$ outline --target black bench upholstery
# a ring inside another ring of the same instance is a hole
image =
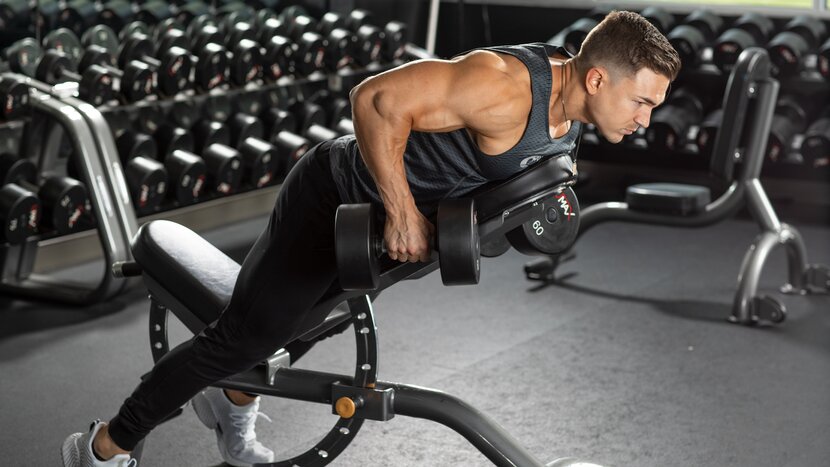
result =
[[[626,193],[626,202],[631,210],[683,216],[693,215],[704,210],[711,200],[710,190],[706,187],[694,185],[671,183],[646,183],[628,187]]]
[[[165,220],[154,220],[142,226],[135,235],[131,247],[134,259],[140,265],[144,275],[164,288],[166,293],[179,302],[206,325],[213,322],[220,314],[230,298],[241,266],[187,227]],[[546,159],[527,170],[507,180],[486,185],[472,194],[476,201],[480,223],[488,218],[499,218],[505,210],[536,200],[575,178],[572,159],[566,154]],[[332,303],[332,307],[343,300],[337,300],[337,291],[333,291],[323,299]],[[390,261],[388,268],[405,267],[411,268],[415,265]]]

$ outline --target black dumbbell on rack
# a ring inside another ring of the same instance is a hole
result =
[[[78,83],[79,98],[98,106],[112,98],[112,76],[108,71],[100,67],[91,68],[79,76],[73,61],[65,53],[54,50],[44,52],[35,40],[31,38],[25,38],[16,42],[6,50],[6,56],[11,70],[20,73],[49,84],[55,84],[66,81],[74,81]]]
[[[706,156],[710,156],[712,153],[716,136],[719,129],[722,123],[723,117],[723,109],[718,109],[711,112],[704,118],[699,127],[695,140],[695,144],[699,153]]]
[[[108,27],[99,25],[87,31],[81,41],[71,30],[63,28],[54,31],[47,36],[45,44],[48,48],[64,52],[75,67],[84,73],[91,69],[103,68],[112,77],[117,79],[118,94],[121,101],[126,103],[139,101],[151,94],[153,87],[153,74],[147,65],[136,61],[131,61],[120,69],[115,66],[114,59],[107,53],[101,53],[100,47],[111,47],[112,42],[111,31]],[[84,42],[88,47],[84,48]]]
[[[277,152],[279,160],[277,164],[283,168],[282,172],[286,174],[290,171],[299,159],[311,148],[312,144],[309,140],[297,133],[298,122],[295,116],[289,111],[279,108],[269,108],[261,115],[261,119],[265,126],[265,130],[266,134],[271,135],[270,143],[277,148]]]
[[[810,124],[805,133],[800,147],[800,151],[805,165],[812,168],[826,168],[830,167],[830,111],[825,111],[823,115]]]
[[[730,28],[725,31],[716,39],[713,50],[713,63],[723,71],[731,69],[742,51],[753,46],[763,47],[767,42],[774,31],[774,24],[772,20],[758,13],[746,13],[737,19]]]
[[[124,174],[135,209],[140,214],[148,214],[157,210],[165,197],[169,183],[169,175],[164,165],[158,160],[156,144],[151,137],[129,129],[120,133],[116,138],[116,143],[119,155],[122,161]]]
[[[386,253],[385,244],[377,226],[378,217],[373,204],[344,204],[337,208],[335,220],[335,251],[339,274],[340,286],[345,290],[372,290],[378,287],[381,256]],[[480,275],[480,247],[475,205],[473,199],[449,199],[441,202],[438,207],[434,248],[438,251],[442,280],[445,285],[461,285],[478,284]]]
[[[674,17],[664,9],[652,6],[644,9],[640,14],[653,25],[663,34],[665,35],[674,28],[675,21]]]
[[[77,35],[81,35],[85,30],[95,24],[99,16],[99,9],[96,3],[90,0],[71,0],[66,2],[58,17],[58,27],[67,28]]]
[[[295,72],[304,75],[309,75],[324,68],[326,61],[326,49],[324,38],[316,32],[317,24],[315,20],[298,9],[285,8],[280,19],[286,26],[286,33],[295,45],[294,55],[294,66]]]
[[[210,192],[222,195],[228,195],[234,193],[239,189],[244,171],[243,163],[239,151],[231,147],[231,139],[230,130],[224,122],[209,118],[198,121],[191,129],[194,139],[196,153],[200,155],[206,163],[207,171],[207,188]]]
[[[665,105],[656,110],[651,119],[651,123],[646,131],[646,138],[650,148],[661,150],[678,150],[688,141],[687,136],[691,127],[701,122],[707,109],[707,103],[702,97],[701,93],[697,93],[687,89],[680,88],[672,93]]]
[[[705,45],[715,39],[723,27],[723,21],[721,17],[709,10],[699,9],[694,11],[685,18],[682,24],[673,29],[666,37],[679,54],[684,67],[690,67],[698,64],[701,52]]]
[[[264,126],[260,119],[252,115],[241,113],[234,113],[229,122],[232,145],[238,149],[241,155],[244,169],[243,182],[255,188],[260,188],[273,184],[283,173],[283,166],[277,152],[277,148],[268,142],[265,137]]]
[[[803,133],[807,129],[807,124],[813,112],[813,106],[802,99],[800,100],[792,96],[785,96],[779,98],[770,128],[766,152],[766,158],[772,162],[795,162],[789,159],[791,144],[795,135]]]
[[[828,34],[825,24],[820,20],[811,16],[802,15],[794,18],[786,24],[783,31],[775,35],[767,46],[771,61],[775,64],[781,74],[795,74],[802,68],[805,56],[810,52],[815,50]]]
[[[79,230],[83,225],[83,218],[90,208],[88,193],[84,184],[74,178],[52,173],[39,175],[37,167],[31,160],[4,153],[0,158],[0,176],[3,187],[14,186],[6,190],[7,201],[11,200],[11,193],[16,193],[21,197],[13,205],[18,207],[27,206],[27,235],[51,231],[59,235],[64,235]],[[37,213],[32,212],[32,195],[36,197],[38,208],[41,212]]]
[[[149,65],[155,74],[157,87],[160,94],[164,96],[172,96],[182,91],[188,87],[190,82],[191,62],[190,55],[185,49],[175,46],[156,50],[151,39],[147,36],[140,33],[134,33],[123,39],[120,45],[118,53],[118,63],[121,68],[130,62],[137,61]]]
[[[27,165],[11,154],[0,154],[0,243],[21,244],[28,238],[38,233],[41,214],[41,201],[33,191],[21,185],[21,180],[33,183],[36,176],[36,170],[31,162]]]

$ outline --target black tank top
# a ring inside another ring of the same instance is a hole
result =
[[[515,56],[526,65],[530,73],[532,97],[532,106],[524,134],[512,148],[498,155],[487,155],[480,151],[465,128],[444,133],[412,131],[409,136],[404,158],[407,179],[418,208],[428,217],[434,213],[440,200],[451,197],[460,197],[490,181],[506,179],[544,158],[557,154],[573,151],[582,125],[574,120],[568,133],[557,139],[550,138],[548,115],[551,94],[552,76],[549,57],[557,52],[566,56],[571,56],[565,49],[542,43],[494,47],[484,49]],[[372,202],[381,204],[376,186],[362,159],[354,135],[348,135],[335,140],[331,150],[331,163],[334,179],[344,203]]]

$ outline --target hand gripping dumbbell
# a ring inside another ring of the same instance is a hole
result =
[[[731,68],[736,62],[739,55],[747,48],[755,46],[764,46],[774,30],[774,24],[771,19],[756,13],[746,13],[737,19],[730,28],[725,31],[716,39],[713,49],[713,63],[723,71]]]
[[[699,61],[700,51],[719,34],[723,26],[723,19],[711,11],[704,9],[699,9],[694,11],[685,18],[682,24],[671,30],[667,37],[670,43],[677,51],[683,64],[690,67],[697,65]]]
[[[773,37],[767,46],[771,61],[776,65],[781,74],[794,74],[800,70],[806,55],[817,48],[828,34],[825,24],[821,20],[811,16],[802,15],[794,18],[786,24],[784,30]]]
[[[381,231],[378,227],[377,214],[372,204],[345,204],[338,207],[335,217],[335,251],[338,268],[340,285],[343,290],[374,290],[379,286],[380,260],[386,250]],[[441,201],[438,207],[434,248],[438,253],[442,279],[444,285],[470,285],[479,283],[480,271],[480,245],[475,205],[473,199],[453,199]]]
[[[123,163],[125,177],[135,209],[143,214],[154,212],[161,204],[166,194],[169,181],[169,175],[164,165],[157,158],[157,148],[152,138],[129,129],[117,135],[116,143],[120,157]]]
[[[66,29],[61,29],[51,32],[45,43],[47,47],[65,52],[76,66],[84,72],[94,66],[104,68],[110,76],[117,79],[118,95],[123,102],[135,102],[143,99],[151,93],[153,88],[153,74],[147,65],[139,62],[130,62],[121,69],[117,68],[109,55],[101,55],[94,52],[88,52],[74,33]],[[86,32],[82,41],[90,46],[110,47],[112,42],[112,31],[105,26],[98,26]]]

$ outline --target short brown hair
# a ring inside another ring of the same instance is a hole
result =
[[[632,76],[644,67],[669,78],[672,82],[676,78],[681,66],[679,55],[666,38],[658,29],[639,14],[627,11],[613,11],[606,16],[604,20],[591,30],[583,42],[580,51],[574,59],[578,71],[584,75],[591,67],[602,66],[623,72],[627,76]]]

